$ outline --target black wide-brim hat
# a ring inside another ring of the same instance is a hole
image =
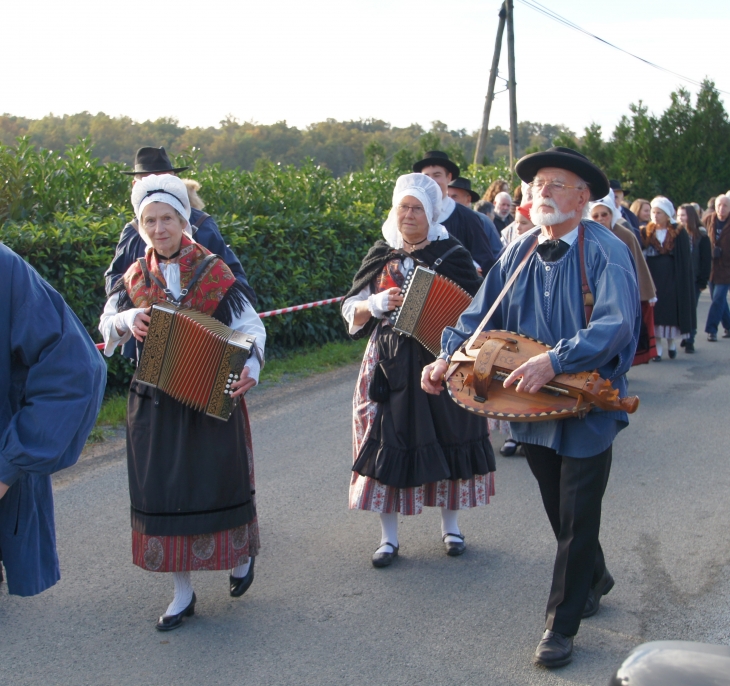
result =
[[[460,176],[460,168],[452,161],[451,161],[446,153],[441,151],[430,151],[426,153],[425,158],[413,164],[413,171],[420,174],[424,168],[430,166],[441,166],[451,173],[453,180]]]
[[[623,188],[621,183],[619,180],[611,179],[609,180],[610,188],[616,191],[621,191],[624,195],[628,195],[629,193],[628,189]]]
[[[479,194],[472,190],[471,185],[471,181],[463,177],[458,177],[448,184],[448,187],[461,189],[467,191],[470,195],[472,204],[476,202],[481,198]]]
[[[528,183],[532,182],[538,171],[543,168],[552,167],[563,169],[573,172],[589,185],[592,200],[597,200],[606,196],[610,189],[609,181],[604,172],[590,161],[587,157],[572,149],[558,146],[551,148],[546,151],[529,154],[521,158],[514,167],[519,178]]]
[[[130,171],[122,171],[121,173],[126,175],[176,173],[187,170],[190,167],[173,167],[164,147],[157,148],[153,147],[142,147],[136,152],[134,170]]]

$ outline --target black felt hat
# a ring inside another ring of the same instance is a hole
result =
[[[623,188],[621,182],[618,180],[613,179],[609,180],[610,188],[615,191],[620,191],[626,195],[628,194],[628,190]]]
[[[591,162],[587,157],[572,149],[558,146],[542,152],[533,153],[525,156],[518,161],[515,167],[516,174],[524,181],[530,183],[541,168],[554,167],[567,170],[573,172],[589,185],[592,200],[596,200],[607,196],[610,187],[608,179],[603,171]]]
[[[451,161],[446,153],[441,151],[430,151],[426,153],[425,158],[417,162],[413,166],[413,172],[420,173],[425,167],[432,166],[440,166],[446,169],[452,175],[452,179],[459,177],[460,171],[459,167],[453,162]]]
[[[151,147],[142,147],[137,152],[135,156],[135,165],[133,171],[122,171],[124,175],[173,173],[184,171],[190,167],[183,167],[173,168],[169,158],[163,146],[159,148]]]
[[[477,202],[480,198],[479,194],[472,190],[471,185],[471,181],[463,177],[458,177],[451,182],[447,185],[451,188],[458,188],[467,191],[470,195],[472,204],[473,203]]]

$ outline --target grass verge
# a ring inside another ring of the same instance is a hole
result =
[[[273,384],[297,378],[303,378],[314,374],[332,370],[361,360],[367,343],[367,338],[356,341],[340,341],[328,343],[320,347],[295,351],[279,358],[268,360],[260,376],[260,383],[265,384]],[[113,395],[105,399],[95,426],[88,439],[87,443],[96,443],[104,441],[106,432],[118,428],[123,425],[126,419],[126,395]]]

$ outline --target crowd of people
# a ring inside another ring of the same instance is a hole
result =
[[[709,286],[713,299],[705,325],[708,342],[716,342],[720,322],[730,338],[730,196],[717,196],[705,212],[690,202],[676,208],[666,196],[626,203],[626,190],[578,151],[560,147],[522,157],[514,168],[522,183],[511,193],[506,180],[494,180],[481,199],[445,152],[431,150],[397,181],[382,235],[365,255],[341,307],[348,334],[368,341],[353,396],[353,461],[348,507],[379,514],[380,539],[370,561],[378,569],[392,566],[400,554],[399,516],[420,514],[424,507],[439,507],[444,554],[457,558],[468,548],[457,518],[460,510],[487,505],[494,494],[496,464],[489,429],[506,432],[502,455],[525,454],[558,544],[543,636],[534,655],[536,664],[555,668],[570,662],[580,622],[598,613],[601,599],[615,586],[599,541],[602,499],[610,473],[614,437],[629,423],[626,411],[593,409],[585,415],[531,422],[489,420],[461,408],[442,391],[452,358],[478,329],[502,329],[546,343],[548,349],[513,369],[503,384],[521,394],[536,394],[557,375],[597,370],[619,397],[626,397],[630,366],[664,360],[677,358],[677,342],[688,354],[695,353],[698,295]],[[205,314],[256,340],[239,378],[229,380],[226,393],[240,401],[228,422],[217,421],[133,377],[129,390],[127,428],[132,563],[147,571],[171,574],[175,596],[155,625],[160,632],[179,628],[196,610],[192,571],[228,571],[227,593],[238,598],[251,587],[259,541],[251,435],[244,394],[256,384],[264,359],[266,332],[256,312],[256,295],[237,256],[231,252],[198,195],[199,185],[181,180],[162,147],[137,151],[130,200],[135,218],[124,227],[106,278],[107,301],[98,324],[107,357],[120,347],[126,357],[139,361],[150,327],[152,305],[163,303]],[[0,419],[0,559],[4,559],[10,593],[33,596],[59,580],[49,474],[76,461],[98,411],[104,386],[103,363],[77,319],[60,298],[25,262],[0,245],[0,277],[9,296],[0,307],[5,344],[0,351],[2,413]],[[390,314],[402,304],[405,278],[418,265],[449,279],[474,298],[455,326],[444,329],[439,356],[393,329]],[[18,315],[30,302],[34,318]],[[18,536],[18,517],[29,520]],[[20,487],[33,495],[20,502]]]

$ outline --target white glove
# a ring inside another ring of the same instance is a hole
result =
[[[114,323],[118,331],[131,332],[136,317],[140,312],[144,312],[144,308],[132,308],[116,315]]]
[[[381,319],[389,311],[388,304],[390,294],[387,290],[376,294],[370,295],[368,298],[368,307],[373,316],[377,319]]]

